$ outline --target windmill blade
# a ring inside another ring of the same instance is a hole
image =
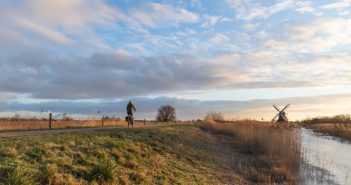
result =
[[[291,105],[289,104],[288,104],[281,110],[283,111]]]
[[[275,114],[277,115],[272,119],[272,123],[279,115],[279,113]]]
[[[279,112],[281,111],[273,104],[273,107]]]

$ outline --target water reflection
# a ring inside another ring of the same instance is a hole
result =
[[[302,132],[302,146],[303,164],[301,167],[300,175],[301,173],[302,184],[323,184],[327,185],[332,184],[339,184],[344,185],[351,184],[351,146],[350,142],[343,142],[339,139],[329,136],[325,136],[314,133],[312,130],[303,128],[301,134]]]

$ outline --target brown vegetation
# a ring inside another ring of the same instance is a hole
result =
[[[52,127],[53,129],[62,128],[68,128],[89,127],[113,126],[127,126],[127,124],[124,120],[116,119],[105,119],[103,120],[53,120],[52,123]],[[49,122],[48,120],[38,119],[0,119],[0,131],[13,130],[30,130],[45,129],[49,129]],[[136,120],[134,126],[138,127],[140,126],[149,125],[166,124],[165,122],[161,122],[146,120]],[[168,123],[181,123],[183,122],[177,121],[178,122],[173,121]]]
[[[225,119],[222,113],[220,112],[209,112],[205,114],[204,120],[207,122],[213,122],[215,121],[220,122],[225,121]]]
[[[308,126],[308,128],[312,128],[314,131],[330,135],[339,137],[344,139],[351,140],[351,124],[343,123],[345,124],[338,124],[332,123],[334,124],[328,123],[324,123],[326,124],[315,124]]]
[[[338,115],[330,117],[325,116],[323,117],[319,117],[308,119],[301,121],[301,122],[305,127],[313,129],[316,132],[327,134],[332,136],[336,136],[344,139],[351,140],[351,115],[345,114],[341,114],[343,115]]]
[[[324,116],[313,118],[306,119],[302,121],[301,122],[305,125],[317,124],[324,123],[334,123],[338,124],[343,123],[351,123],[351,115],[345,114],[340,114],[342,115],[331,116],[333,117]]]
[[[234,148],[239,148],[239,153],[243,155],[237,160],[232,161],[233,167],[239,175],[244,177],[247,180],[254,183],[273,184],[297,184],[298,180],[296,176],[300,163],[300,148],[301,144],[299,127],[295,125],[279,125],[263,122],[248,121],[244,122],[238,121],[237,122],[225,123],[207,123],[199,124],[199,127],[203,130],[224,137],[223,141],[231,143]]]

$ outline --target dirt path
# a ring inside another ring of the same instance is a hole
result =
[[[116,130],[129,129],[126,127],[119,126],[115,126],[113,127],[102,127],[74,128],[52,129],[54,130],[32,130],[20,131],[16,131],[0,132],[0,138],[9,137],[17,137],[28,136],[47,135],[57,134],[74,133],[83,133],[94,132],[112,130]],[[148,125],[146,126],[137,126],[138,128],[143,127],[152,127],[163,126],[161,125]]]

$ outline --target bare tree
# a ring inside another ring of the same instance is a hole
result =
[[[158,112],[156,118],[157,121],[165,122],[170,121],[175,121],[176,119],[176,113],[175,108],[170,105],[163,105],[165,106],[161,106],[158,110]]]
[[[224,121],[225,119],[222,113],[220,112],[209,112],[205,115],[204,120],[209,121]]]

